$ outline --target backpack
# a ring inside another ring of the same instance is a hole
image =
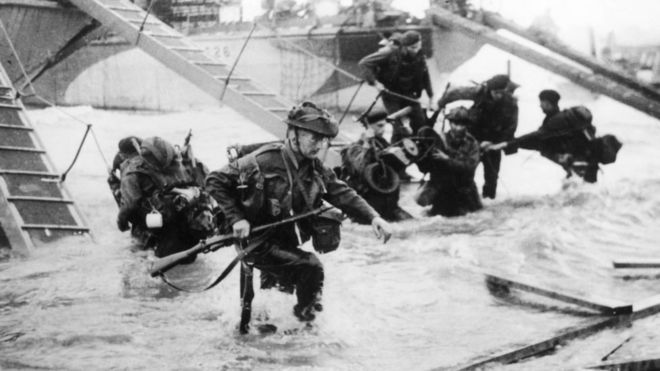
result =
[[[593,149],[595,157],[600,164],[606,164],[615,163],[617,155],[622,146],[622,143],[615,136],[610,134],[604,135],[593,140]]]

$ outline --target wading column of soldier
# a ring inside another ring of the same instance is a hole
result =
[[[390,227],[354,190],[338,179],[332,170],[324,166],[317,156],[327,145],[328,140],[338,134],[338,124],[327,112],[318,108],[312,103],[306,102],[291,110],[285,122],[288,126],[285,142],[268,144],[210,174],[206,182],[207,189],[217,201],[229,225],[238,239],[246,239],[243,248],[256,247],[245,259],[245,263],[273,277],[284,287],[295,287],[297,303],[294,307],[294,314],[302,321],[313,321],[316,312],[322,310],[320,299],[324,278],[323,266],[315,254],[303,250],[297,247],[311,237],[314,243],[314,220],[305,219],[294,224],[285,224],[261,233],[251,234],[251,227],[275,222],[320,206],[325,200],[350,215],[369,220],[378,236],[389,238]],[[247,331],[247,325],[241,320],[241,332]]]
[[[469,115],[468,130],[479,143],[487,142],[496,143],[513,139],[518,123],[518,107],[516,98],[513,96],[513,92],[519,85],[511,81],[507,75],[496,75],[482,84],[464,87],[457,87],[448,91],[446,95],[438,101],[438,107],[442,109],[446,104],[459,100],[472,100],[473,104],[469,109]],[[481,158],[484,175],[484,183],[482,191],[483,197],[495,199],[501,159],[501,152],[497,151],[484,152]]]
[[[383,92],[381,97],[388,114],[398,111],[405,107],[411,106],[412,110],[409,115],[411,133],[399,122],[395,123],[392,139],[393,144],[402,138],[417,132],[419,128],[427,124],[427,118],[421,106],[416,100],[421,97],[422,91],[426,91],[429,98],[429,107],[435,107],[434,95],[428,69],[422,47],[421,35],[416,31],[408,31],[401,36],[399,48],[386,47],[363,58],[359,64],[363,71],[365,79],[370,85],[375,85],[378,81],[387,91]],[[410,98],[406,99],[388,93],[388,91]]]
[[[563,167],[568,177],[575,173],[582,177],[587,182],[596,183],[600,163],[605,164],[615,162],[617,153],[622,145],[613,135],[607,135],[600,137],[596,137],[596,129],[592,124],[592,114],[585,106],[577,106],[562,110],[559,106],[560,94],[553,90],[542,90],[539,95],[540,107],[546,116],[538,130],[517,138],[485,147],[488,152],[520,148],[540,151],[541,155]]]
[[[422,206],[432,205],[429,215],[458,216],[481,209],[482,205],[474,180],[475,170],[479,163],[480,150],[479,145],[475,138],[467,132],[466,125],[469,121],[469,111],[463,107],[458,107],[449,112],[446,117],[450,124],[450,131],[438,134],[431,127],[420,130],[419,136],[436,139],[427,156],[419,160],[417,164],[421,171],[430,173],[430,180],[418,192],[415,197],[418,204]]]

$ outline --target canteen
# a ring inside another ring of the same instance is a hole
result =
[[[151,229],[155,229],[160,228],[163,226],[163,221],[162,214],[157,211],[153,211],[146,215],[146,226]]]

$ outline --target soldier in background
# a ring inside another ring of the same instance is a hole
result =
[[[120,205],[121,199],[121,193],[120,191],[122,170],[127,161],[134,157],[139,156],[139,150],[142,140],[141,138],[133,136],[122,138],[118,143],[118,151],[115,156],[107,180],[109,186],[117,204]]]
[[[479,163],[480,151],[479,145],[475,138],[467,131],[467,125],[470,121],[468,110],[462,106],[450,111],[445,118],[450,122],[450,130],[445,133],[437,133],[431,127],[424,128],[420,131],[419,136],[436,139],[428,155],[417,163],[421,171],[430,173],[430,180],[421,187],[416,196],[416,202],[422,206],[432,205],[429,215],[441,215],[449,217],[458,216],[481,209],[482,205],[474,180],[475,170]]]
[[[390,143],[384,136],[387,123],[386,122],[387,113],[383,111],[375,111],[363,119],[367,129],[358,141],[349,145],[341,151],[342,165],[339,175],[342,180],[346,181],[349,186],[354,189],[387,221],[394,222],[410,219],[413,217],[398,205],[400,194],[400,180],[397,172],[381,159],[381,155],[386,148],[390,147]],[[353,218],[355,222],[362,224],[369,224],[368,220]]]
[[[378,51],[365,57],[358,63],[363,71],[365,79],[370,85],[382,85],[378,87],[387,89],[381,97],[387,113],[391,114],[409,106],[413,108],[409,116],[411,133],[407,130],[400,121],[395,122],[392,138],[392,142],[396,142],[403,138],[415,133],[421,127],[427,125],[427,119],[420,103],[416,102],[421,96],[422,91],[426,91],[430,108],[435,106],[433,90],[424,54],[422,50],[422,38],[419,32],[411,30],[404,33],[401,39],[401,46],[397,48],[382,48]],[[386,91],[394,92],[398,95],[390,94]],[[397,95],[404,96],[411,99],[405,99]]]
[[[475,86],[457,87],[450,90],[438,101],[438,108],[442,108],[447,104],[459,100],[473,100],[473,105],[468,109],[469,119],[466,123],[469,133],[479,142],[497,143],[508,140],[513,139],[518,123],[518,105],[513,93],[519,85],[511,81],[507,75],[496,75],[483,83]],[[496,195],[497,186],[501,160],[501,151],[491,151],[483,154],[481,161],[483,165],[484,181],[482,192],[482,197],[494,199]],[[506,154],[511,154],[507,150]]]
[[[560,94],[553,90],[542,90],[539,95],[540,107],[546,116],[541,126],[535,131],[514,139],[504,142],[485,146],[485,150],[492,152],[502,150],[521,148],[539,151],[541,155],[558,164],[566,171],[567,178],[575,174],[579,175],[588,183],[596,183],[600,163],[610,163],[615,161],[617,152],[621,148],[621,144],[612,134],[597,138],[596,129],[592,124],[592,114],[585,106],[572,107],[561,111],[559,106]]]

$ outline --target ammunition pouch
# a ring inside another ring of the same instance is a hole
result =
[[[319,253],[324,254],[336,250],[340,244],[341,238],[341,225],[343,218],[342,213],[336,209],[331,209],[311,218],[309,232],[311,236],[313,248]]]

